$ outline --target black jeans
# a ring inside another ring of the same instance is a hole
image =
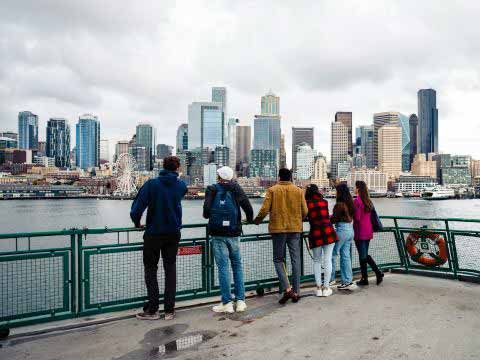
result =
[[[143,259],[145,274],[145,280],[147,291],[148,302],[144,309],[145,311],[154,312],[158,310],[159,306],[159,289],[157,277],[158,264],[161,252],[165,277],[164,306],[164,310],[167,314],[173,312],[175,307],[176,283],[176,259],[180,237],[180,232],[176,233],[157,235],[144,235]]]

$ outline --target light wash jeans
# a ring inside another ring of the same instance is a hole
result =
[[[232,268],[234,283],[234,294],[236,300],[245,300],[245,293],[244,280],[239,243],[240,242],[238,237],[231,237],[211,236],[211,242],[214,256],[218,269],[218,275],[221,293],[221,300],[224,305],[232,301],[231,292],[231,279],[229,265],[229,260]]]
[[[354,236],[353,224],[351,223],[342,222],[335,224],[337,234],[339,241],[335,243],[335,247],[333,251],[332,264],[332,274],[331,281],[335,280],[336,270],[336,259],[337,255],[340,255],[340,266],[341,280],[342,284],[350,284],[352,281],[352,273],[351,250],[351,246]]]
[[[332,254],[335,244],[336,243],[325,245],[313,248],[312,250],[313,254],[313,263],[314,270],[315,280],[318,287],[322,286],[329,287],[329,279],[331,278],[332,266]],[[324,275],[322,280],[322,262],[323,264]]]

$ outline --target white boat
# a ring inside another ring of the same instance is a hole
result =
[[[438,200],[454,198],[455,197],[455,193],[453,189],[438,186],[431,188],[427,188],[422,192],[421,197],[426,200]]]

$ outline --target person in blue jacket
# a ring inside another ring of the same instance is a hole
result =
[[[182,210],[181,201],[187,191],[187,186],[182,180],[178,179],[178,170],[180,166],[180,158],[173,156],[164,158],[163,167],[158,177],[147,181],[140,189],[131,207],[130,216],[136,228],[143,228],[140,222],[145,209],[147,209],[146,222],[144,236],[143,258],[148,301],[141,312],[136,315],[138,319],[152,320],[159,319],[159,288],[157,278],[157,273],[159,258],[161,252],[165,276],[164,309],[166,321],[175,317],[176,273],[176,258],[181,235],[182,217]]]

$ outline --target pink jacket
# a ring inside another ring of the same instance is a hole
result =
[[[354,201],[355,214],[354,217],[354,240],[371,240],[373,237],[373,230],[371,220],[371,212],[365,212],[364,205],[360,197],[357,196]]]

